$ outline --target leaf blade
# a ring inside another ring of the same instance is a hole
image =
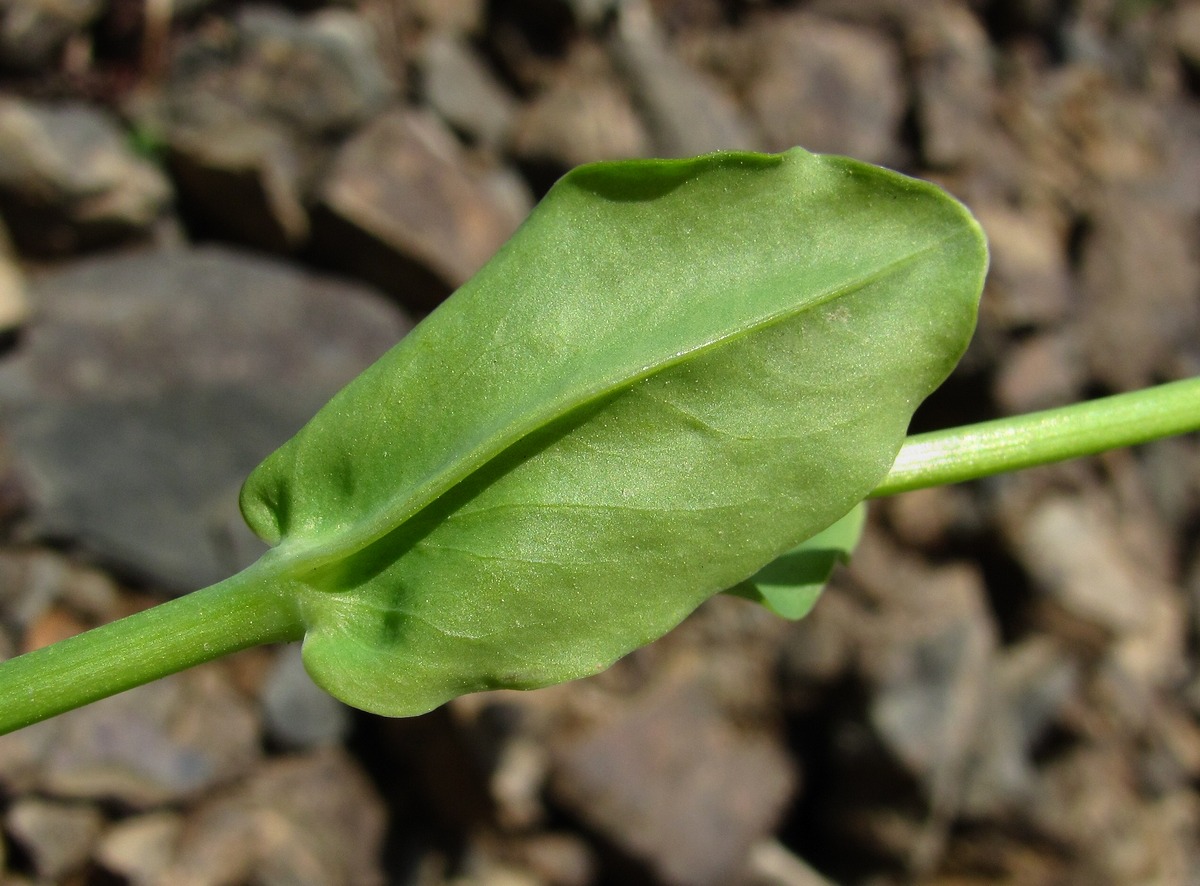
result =
[[[385,714],[417,714],[467,690],[544,685],[593,672],[669,629],[710,595],[735,584],[848,511],[887,473],[916,404],[950,372],[971,333],[986,254],[978,229],[963,209],[930,186],[850,161],[795,152],[768,158],[727,155],[684,161],[585,168],[556,188],[497,259],[253,474],[242,497],[249,523],[269,540],[280,541],[278,567],[298,581],[307,623],[305,661],[317,682],[350,703]]]

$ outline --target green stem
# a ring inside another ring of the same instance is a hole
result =
[[[1142,443],[1169,436],[1200,430],[1200,378],[1194,378],[1050,410],[913,436],[906,440],[888,475],[870,496],[880,497],[911,490],[956,483]]]
[[[304,631],[296,605],[257,564],[224,581],[0,664],[0,735],[226,654],[264,643],[300,640]]]

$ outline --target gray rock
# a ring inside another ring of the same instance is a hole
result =
[[[557,175],[581,163],[646,156],[654,153],[650,136],[634,108],[631,98],[615,74],[607,57],[583,43],[568,59],[566,68],[550,87],[524,106],[519,116],[513,138],[513,154],[527,166],[549,165]]]
[[[34,798],[21,798],[9,809],[5,817],[6,830],[15,838],[30,857],[38,877],[47,882],[60,881],[86,863],[104,824],[104,817],[96,807],[82,804],[68,804]]]
[[[1182,375],[1176,354],[1196,351],[1200,335],[1200,255],[1196,251],[1187,216],[1137,199],[1122,198],[1115,194],[1098,208],[1082,250],[1080,276],[1083,341],[1091,375],[1109,388],[1123,390],[1144,387],[1158,379]]]
[[[246,7],[237,14],[233,30],[198,34],[178,49],[165,85],[162,111],[169,126],[199,128],[234,117],[246,120],[265,118],[282,123],[295,132],[313,136],[341,134],[366,121],[394,97],[396,86],[379,57],[373,34],[364,20],[343,9],[327,9],[303,18],[278,8]]]
[[[486,147],[497,149],[507,141],[513,123],[517,103],[514,97],[504,89],[476,52],[461,38],[438,32],[427,37],[421,51],[421,90],[426,103],[456,130]]]
[[[515,217],[507,200],[499,198],[482,176],[471,174],[453,136],[434,116],[398,109],[377,118],[342,146],[318,192],[322,210],[314,221],[314,249],[330,261],[392,292],[412,306],[429,309],[478,270],[515,230],[523,217]]]
[[[894,43],[875,31],[802,14],[767,16],[754,25],[760,53],[761,71],[749,88],[747,99],[762,132],[766,150],[783,150],[798,145],[814,151],[844,154],[875,163],[896,162],[899,149],[897,140],[906,102],[900,55]]]
[[[988,688],[988,678],[997,640],[987,616],[983,585],[976,571],[966,567],[944,567],[922,576],[919,596],[877,626],[876,640],[863,650],[866,674],[873,688],[868,717],[883,743],[923,785],[935,809],[944,816],[958,800],[957,795],[972,747],[980,734]]]
[[[56,56],[70,37],[80,32],[95,20],[104,8],[104,0],[6,0],[0,7],[0,62],[15,68],[33,70],[52,64]]]
[[[986,701],[985,728],[981,731],[964,779],[962,810],[964,815],[980,818],[1011,814],[1029,802],[1035,789],[1037,774],[1033,759],[1035,745],[1062,710],[1077,694],[1081,680],[1080,667],[1052,639],[1035,637],[1001,653],[993,673],[993,684]]]
[[[265,765],[233,790],[202,805],[190,817],[173,858],[158,882],[202,886],[239,882],[274,884],[344,884],[348,886],[382,886],[385,878],[379,865],[386,821],[383,803],[359,767],[341,749],[330,749],[310,755],[277,759]]]
[[[85,104],[39,104],[0,96],[0,210],[19,249],[37,256],[62,255],[148,233],[171,199],[171,189],[161,170],[132,151],[126,135],[106,113]]]
[[[905,34],[905,47],[914,72],[915,110],[923,162],[934,167],[945,167],[970,162],[990,135],[992,106],[995,99],[992,52],[987,34],[975,14],[961,3],[944,1],[924,5],[923,14],[915,16]]]
[[[258,720],[250,702],[230,685],[221,665],[207,665],[160,680],[0,737],[0,780],[9,791],[24,793],[33,791],[63,798],[115,801],[138,810],[187,800],[246,774],[260,758],[260,737]]]
[[[100,258],[38,277],[33,288],[40,316],[15,354],[0,364],[0,405],[18,476],[31,503],[26,533],[70,539],[107,561],[173,590],[189,589],[217,581],[254,559],[262,548],[244,527],[236,511],[236,493],[249,471],[311,416],[330,396],[403,335],[410,325],[396,310],[365,290],[220,248]]]
[[[657,155],[670,157],[689,156],[717,150],[756,148],[754,132],[739,108],[716,80],[686,64],[671,50],[657,24],[650,7],[644,0],[621,3],[617,29],[610,44],[613,58],[643,116]]]
[[[304,667],[298,645],[289,645],[278,651],[273,667],[267,676],[262,693],[262,700],[265,725],[268,735],[283,747],[294,749],[310,749],[318,746],[339,743],[348,732],[351,724],[349,709],[313,683]]]

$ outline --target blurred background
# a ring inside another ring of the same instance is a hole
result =
[[[978,336],[958,371],[917,416],[917,430],[1023,412],[1200,372],[1200,3],[1136,0],[366,0],[263,5],[216,0],[0,0],[0,654],[25,651],[226,576],[261,550],[236,513],[236,489],[251,468],[488,258],[560,173],[589,160],[795,146],[850,155],[937,181],[973,208],[990,236],[994,256]],[[592,884],[1200,884],[1200,443],[1192,436],[1051,468],[876,502],[862,547],[807,620],[790,625],[740,600],[715,598],[672,634],[591,680],[543,691],[469,696],[424,717],[393,722],[347,710],[309,684],[294,649],[253,649],[0,739],[1,884],[471,884],[573,886]]]

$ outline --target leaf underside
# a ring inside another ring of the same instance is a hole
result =
[[[533,688],[593,673],[669,630],[706,598],[736,584],[848,513],[888,472],[916,405],[948,375],[970,338],[987,258],[981,232],[965,210],[935,187],[863,163],[796,150],[779,155],[726,153],[679,161],[631,161],[582,167],[564,177],[489,264],[258,468],[243,487],[242,510],[253,530],[277,547],[266,555],[298,595],[307,625],[304,659],[316,682],[352,705],[392,716],[422,713],[464,692],[497,687]]]

